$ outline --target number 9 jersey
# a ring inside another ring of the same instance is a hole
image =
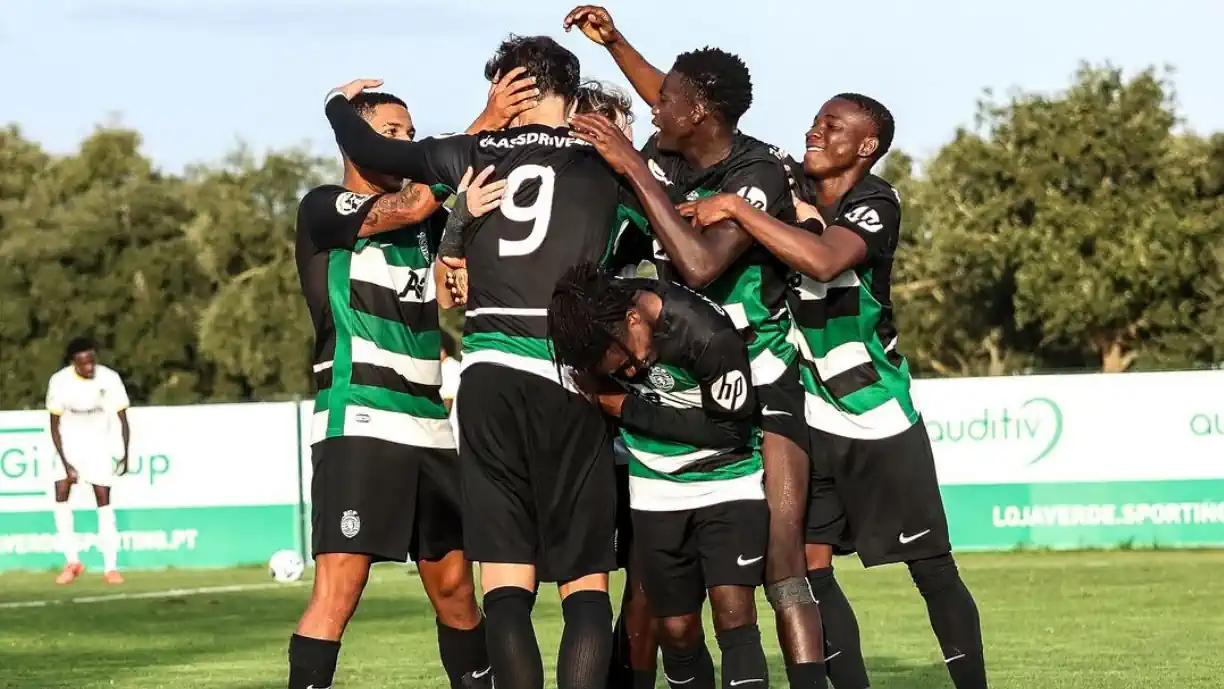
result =
[[[642,213],[636,197],[588,144],[571,137],[568,129],[535,124],[482,134],[429,138],[416,142],[386,139],[370,128],[343,97],[337,95],[327,104],[327,114],[342,149],[356,165],[430,185],[442,184],[455,191],[467,168],[476,173],[491,165],[496,169],[491,180],[507,180],[501,209],[479,219],[465,235],[465,251],[470,279],[463,346],[465,367],[483,360],[558,380],[546,337],[547,309],[555,284],[569,267],[582,262],[610,264],[621,233],[632,242],[634,233],[623,233],[629,215]]]

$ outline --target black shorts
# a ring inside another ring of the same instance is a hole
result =
[[[804,391],[799,375],[799,362],[797,358],[777,380],[770,384],[756,386],[758,410],[758,424],[764,432],[777,434],[790,439],[806,452],[809,440],[808,427],[805,420],[805,402]]]
[[[563,582],[615,569],[616,489],[610,425],[595,404],[537,375],[489,363],[479,363],[466,368],[461,379],[457,405],[466,556],[474,562],[535,564],[537,580]]]
[[[414,447],[368,437],[339,437],[322,440],[312,446],[312,552],[314,556],[330,553],[369,554],[374,561],[438,560],[463,547],[463,534],[458,506],[458,460],[455,451]]]
[[[763,585],[770,513],[765,500],[740,500],[689,510],[666,512],[634,510],[635,544],[641,562],[643,586],[654,617],[673,617],[701,611],[707,590],[717,586],[742,586],[755,587]]]
[[[930,440],[924,422],[920,419],[908,429],[888,438],[867,440],[846,438],[811,428],[812,477],[807,522],[806,543],[832,545],[836,554],[857,553],[866,567],[899,562],[906,562],[947,553],[951,550],[946,516],[938,483]]]
[[[618,569],[628,569],[632,550],[633,538],[633,520],[630,505],[629,476],[629,469],[627,465],[615,465],[616,485],[616,526],[615,537],[616,565]]]

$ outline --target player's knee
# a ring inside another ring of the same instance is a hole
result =
[[[320,555],[316,559],[316,569],[312,593],[312,604],[338,610],[355,606],[361,595],[368,580],[370,559],[367,555],[332,553]]]
[[[911,561],[906,563],[911,575],[913,582],[923,596],[930,595],[955,585],[960,581],[960,575],[954,560],[950,552],[934,557]]]
[[[751,625],[755,625],[757,621],[754,588],[745,586],[721,586],[710,589],[710,598],[712,614],[715,630],[731,629]]]
[[[686,649],[694,647],[701,643],[703,634],[701,623],[700,612],[679,616],[667,617],[660,620],[658,626],[659,641],[662,646],[675,649]]]
[[[465,600],[474,598],[474,583],[469,565],[461,557],[454,561],[448,560],[430,566],[427,584],[430,588],[433,595],[438,601],[446,601]],[[423,575],[427,569],[423,564],[420,568]]]

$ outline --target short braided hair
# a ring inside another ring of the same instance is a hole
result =
[[[895,134],[895,121],[891,112],[881,102],[862,94],[849,92],[839,94],[833,98],[840,100],[844,100],[854,104],[862,110],[874,124],[879,145],[873,160],[878,160],[890,150]]]
[[[711,46],[678,55],[672,69],[682,75],[697,92],[700,99],[729,125],[735,126],[751,105],[753,98],[753,89],[750,73],[744,61],[736,55]]]
[[[618,343],[624,335],[624,324],[627,311],[636,304],[637,287],[633,282],[616,279],[593,263],[582,263],[569,269],[555,285],[547,317],[548,334],[552,344],[554,361],[560,366],[568,366],[583,372],[591,372],[599,365],[610,347]]]

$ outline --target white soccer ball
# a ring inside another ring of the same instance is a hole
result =
[[[303,574],[305,567],[305,563],[299,553],[293,550],[284,549],[277,552],[272,556],[269,562],[269,572],[273,579],[280,583],[291,583],[297,581]]]

